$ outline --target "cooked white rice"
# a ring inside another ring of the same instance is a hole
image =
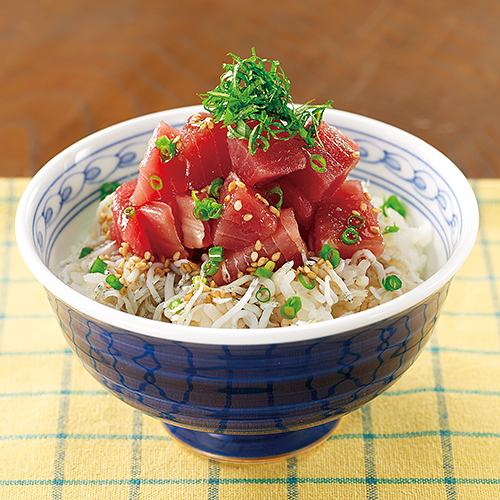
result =
[[[417,227],[410,227],[400,214],[389,208],[386,217],[380,212],[379,219],[381,230],[396,223],[400,231],[384,235],[386,245],[383,254],[377,258],[368,250],[360,250],[350,259],[342,260],[334,270],[331,263],[317,257],[304,259],[304,264],[295,270],[289,261],[268,279],[247,274],[222,287],[201,276],[199,264],[182,259],[159,262],[147,254],[142,258],[130,253],[126,244],[119,245],[110,239],[108,230],[112,220],[110,209],[112,194],[99,204],[95,223],[87,241],[82,245],[94,249],[87,257],[79,258],[81,247],[74,249],[74,253],[61,265],[60,277],[67,284],[82,294],[110,307],[135,315],[161,321],[184,325],[219,328],[260,328],[299,325],[341,317],[380,305],[412,289],[421,283],[426,263],[425,248],[432,240],[432,228],[428,221]],[[294,319],[283,319],[279,309],[292,296],[300,297],[302,306]],[[402,280],[402,287],[395,291],[386,291],[382,284],[383,277],[394,273]],[[105,274],[88,272],[98,255],[108,265]],[[124,286],[119,291],[111,287],[104,281],[109,274],[115,274]],[[258,290],[265,287],[271,292],[269,302],[260,302],[256,296]],[[300,272],[316,283],[312,290],[305,288],[298,278]]]

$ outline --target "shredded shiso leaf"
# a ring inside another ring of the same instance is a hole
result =
[[[257,56],[253,48],[251,57],[244,59],[232,54],[233,64],[223,64],[224,72],[220,79],[220,84],[212,90],[200,95],[203,105],[212,115],[216,123],[222,121],[228,132],[228,137],[248,140],[249,151],[254,154],[258,148],[268,150],[270,137],[281,140],[287,140],[297,137],[302,139],[306,147],[315,147],[317,131],[325,109],[331,108],[332,100],[322,105],[310,105],[310,102],[300,106],[295,106],[290,95],[290,83],[278,61],[263,59]]]

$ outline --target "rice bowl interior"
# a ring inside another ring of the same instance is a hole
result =
[[[267,278],[245,274],[225,285],[219,286],[209,280],[201,284],[202,270],[188,259],[155,261],[142,259],[131,252],[126,243],[120,246],[109,237],[108,227],[112,218],[111,208],[112,194],[99,203],[92,232],[96,234],[76,248],[71,258],[64,260],[58,273],[62,280],[79,292],[110,307],[143,317],[171,322],[180,325],[216,328],[263,328],[298,325],[333,319],[377,306],[409,291],[422,282],[427,272],[427,246],[433,241],[430,221],[424,220],[413,226],[409,216],[404,217],[390,207],[385,210],[387,217],[380,211],[381,229],[397,227],[399,231],[385,235],[385,250],[378,260],[370,250],[357,250],[351,259],[341,259],[334,269],[329,261],[315,256],[303,257],[303,265],[296,270],[293,261],[287,262]],[[123,277],[117,287],[107,286],[105,274],[89,272],[97,254],[107,266],[106,273]],[[283,307],[287,299],[300,300],[300,310],[291,312],[292,318],[283,318]],[[394,279],[401,288],[393,290],[382,285],[386,279]],[[80,257],[82,245],[90,252],[88,256]],[[374,206],[382,206],[383,202],[381,197],[374,202]]]

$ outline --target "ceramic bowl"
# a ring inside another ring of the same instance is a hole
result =
[[[34,177],[20,201],[16,219],[17,244],[27,265],[44,287],[69,345],[91,375],[120,400],[161,421],[173,437],[200,453],[223,460],[250,461],[281,459],[309,448],[327,437],[341,417],[372,400],[395,383],[419,356],[435,327],[453,277],[471,251],[477,233],[478,221],[477,203],[467,180],[453,163],[427,143],[403,131],[368,118],[336,110],[327,110],[324,119],[358,141],[362,158],[350,177],[370,181],[371,190],[395,194],[406,202],[413,221],[429,220],[435,233],[429,253],[428,277],[422,285],[386,304],[346,317],[304,326],[263,330],[228,330],[178,326],[135,317],[93,302],[62,283],[53,272],[59,262],[68,255],[70,246],[80,243],[89,230],[103,182],[126,181],[137,175],[138,167],[151,133],[161,119],[178,128],[200,107],[189,107],[147,115],[107,128],[74,144],[46,164]]]

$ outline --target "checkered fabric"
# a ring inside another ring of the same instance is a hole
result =
[[[14,239],[14,219],[17,202],[29,179],[0,179],[0,500],[38,499],[79,500],[105,499],[264,500],[386,499],[453,500],[457,499],[498,500],[500,496],[500,180],[471,181],[479,200],[481,217],[479,236],[471,256],[455,278],[444,310],[431,341],[417,362],[391,389],[371,403],[343,418],[335,433],[322,445],[298,457],[270,464],[231,465],[196,456],[168,437],[159,423],[120,402],[101,388],[85,370],[64,342],[42,287],[37,283],[20,258]]]

